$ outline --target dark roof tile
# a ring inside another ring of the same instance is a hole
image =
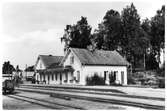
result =
[[[82,64],[89,65],[114,65],[119,66],[119,65],[123,66],[125,65],[129,65],[129,63],[116,51],[111,51],[97,50],[93,51],[93,52],[86,49],[75,48],[71,48],[71,49],[76,55],[79,59]]]
[[[47,55],[39,55],[40,58],[43,62],[47,69],[48,68],[53,68],[59,65],[61,61],[63,58],[63,56],[59,56]]]

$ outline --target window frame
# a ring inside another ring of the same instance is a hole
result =
[[[80,71],[77,71],[77,81],[80,82]]]
[[[54,79],[54,74],[52,74],[52,82]]]

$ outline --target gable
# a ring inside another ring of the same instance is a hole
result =
[[[38,57],[37,62],[35,66],[36,71],[37,70],[41,70],[46,69],[46,68],[42,60]]]
[[[45,55],[39,55],[37,59],[36,66],[35,64],[36,69],[49,69],[54,68],[60,65],[60,63],[63,58],[63,56],[59,56]]]
[[[77,66],[77,68],[81,68],[81,63],[77,56],[76,57],[75,52],[74,54],[72,50],[69,50],[64,58],[61,63],[61,64],[65,66],[69,66],[69,65],[76,68]],[[73,63],[71,63],[71,60],[73,56]]]

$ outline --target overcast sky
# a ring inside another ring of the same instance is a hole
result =
[[[63,43],[62,45],[59,38],[63,36],[64,29],[67,24],[75,24],[79,20],[81,16],[87,17],[88,23],[92,26],[93,30],[98,27],[97,26],[102,20],[107,10],[113,9],[120,12],[128,5],[132,2],[81,2],[77,3],[71,2],[66,3],[56,2],[6,2],[8,3],[3,3],[2,8],[3,37],[2,35],[1,40],[3,44],[3,61],[9,60],[15,66],[18,64],[22,69],[25,68],[25,65],[34,65],[36,61],[38,55],[41,54],[63,55]],[[152,17],[156,14],[156,10],[160,9],[164,2],[156,2],[156,0],[152,0],[154,1],[142,2],[138,2],[140,1],[133,2],[136,7],[141,18],[142,19],[146,18],[146,17],[150,19]]]

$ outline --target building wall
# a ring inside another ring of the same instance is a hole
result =
[[[46,84],[72,84],[75,82],[71,82],[69,81],[73,79],[73,76],[71,72],[65,72],[63,73],[56,73],[44,74],[40,75],[38,79],[36,77],[36,80],[43,81],[45,77]],[[62,76],[62,80],[60,80],[60,74]],[[49,77],[49,82],[48,79],[48,75]],[[52,76],[53,74],[53,78],[52,80]],[[56,80],[56,76],[57,74],[57,78]],[[38,75],[40,74],[38,73],[37,73]],[[66,82],[64,81],[67,80]]]
[[[45,67],[41,59],[39,59],[37,63],[35,69],[37,70],[39,70],[42,69],[40,70],[45,69]]]
[[[161,47],[160,52],[160,60],[159,67],[162,68],[164,67],[165,61],[165,49],[162,49]]]
[[[116,82],[124,85],[127,85],[127,67],[125,66],[83,66],[83,72],[84,72],[81,77],[81,83],[79,84],[85,85],[86,83],[86,77],[89,76],[89,77],[95,74],[96,72],[99,76],[104,77],[104,71],[108,71],[108,73],[105,75],[107,76],[106,79],[106,83],[109,84],[109,72],[113,71],[118,71],[117,76],[116,74],[117,78],[116,76]],[[122,81],[121,75],[121,71],[125,72],[124,73],[124,81]]]
[[[63,65],[66,66],[70,65],[71,66],[75,69],[74,70],[73,74],[69,73],[68,76],[69,74],[69,78],[72,78],[70,79],[75,78],[77,79],[78,77],[78,72],[80,77],[81,77],[83,72],[82,70],[82,66],[79,60],[75,54],[71,53],[70,53],[66,59]],[[73,55],[74,59],[74,61],[71,65],[70,60],[70,59]],[[81,82],[78,82],[74,81],[73,83],[79,84]]]
[[[86,78],[87,76],[91,76],[95,74],[96,73],[101,76],[104,77],[104,71],[108,71],[108,73],[106,75],[106,84],[109,84],[109,73],[112,71],[118,71],[116,79],[117,79],[116,82],[121,84],[126,85],[127,83],[127,67],[125,66],[85,66],[81,65],[81,64],[78,58],[74,53],[70,53],[66,59],[63,64],[65,68],[65,66],[73,66],[71,67],[75,70],[74,71],[73,73],[70,72],[63,72],[61,73],[62,77],[62,81],[60,81],[60,73],[54,73],[54,77],[52,81],[52,74],[45,74],[46,85],[47,84],[65,84],[71,84],[86,85]],[[37,71],[38,70],[41,69],[45,69],[45,67],[41,60],[39,60],[36,66]],[[121,72],[123,71],[124,73],[124,79],[122,82]],[[68,81],[67,82],[63,81],[66,80],[66,73],[67,73],[68,79]],[[74,57],[73,63],[71,63],[71,57]],[[74,80],[72,79],[76,79],[72,82],[70,82],[70,80]],[[57,76],[57,81],[55,78],[56,74]],[[42,75],[42,80],[43,82],[44,78]],[[40,79],[40,75],[39,77],[38,81]],[[48,75],[50,79],[48,80]],[[36,75],[38,75],[37,73]]]
[[[109,84],[109,72],[114,71],[118,71],[117,75],[117,79],[116,82],[121,84],[126,85],[127,83],[127,67],[125,66],[85,66],[81,65],[80,61],[79,60],[76,56],[75,54],[71,53],[70,53],[64,63],[64,66],[69,65],[71,65],[73,67],[75,71],[73,72],[73,76],[77,78],[78,76],[77,74],[79,70],[80,76],[79,74],[80,78],[80,81],[77,83],[75,83],[75,80],[74,83],[77,84],[86,85],[86,77],[89,76],[94,75],[96,73],[101,76],[104,77],[104,71],[108,71],[107,75],[105,76],[107,76],[106,83]],[[71,64],[70,61],[71,56],[74,56],[74,62],[75,63]],[[122,81],[121,72],[122,70],[124,73],[124,81]]]
[[[22,73],[22,74],[24,78],[28,76],[34,76],[34,71],[25,71],[23,72]]]

